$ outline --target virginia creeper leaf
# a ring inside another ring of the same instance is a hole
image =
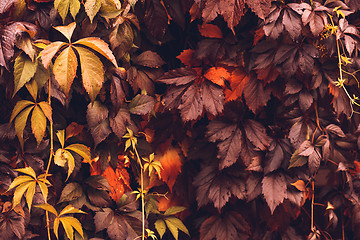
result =
[[[34,75],[36,71],[37,67],[37,61],[31,61],[31,59],[25,55],[21,54],[16,58],[14,66],[14,78],[15,84],[14,88],[13,97],[25,84],[25,83],[29,82]]]
[[[287,198],[287,185],[285,177],[282,173],[272,173],[267,175],[266,175],[262,181],[262,192],[271,212],[271,214],[273,214],[276,207],[281,203],[283,203],[284,199]]]
[[[43,112],[40,107],[36,105],[33,110],[31,118],[31,125],[32,131],[36,139],[38,145],[40,144],[45,134],[46,128],[46,118]]]
[[[86,0],[85,4],[84,5],[86,14],[87,14],[89,18],[91,23],[92,23],[94,18],[99,11],[102,4],[102,2],[97,0]]]

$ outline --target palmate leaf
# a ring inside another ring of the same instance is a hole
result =
[[[272,214],[274,213],[274,211],[279,204],[283,202],[286,197],[287,199],[287,183],[285,177],[282,173],[270,173],[263,178],[262,183],[262,192]]]
[[[8,191],[14,188],[15,188],[13,200],[13,206],[20,204],[21,199],[25,192],[26,192],[26,200],[29,210],[31,212],[31,208],[36,185],[39,185],[40,189],[45,200],[46,198],[47,200],[48,192],[47,184],[50,185],[50,183],[46,178],[47,174],[42,174],[38,176],[36,176],[35,171],[30,167],[19,169],[15,169],[18,171],[25,174],[27,174],[16,177],[9,187]]]
[[[94,18],[99,11],[101,7],[102,4],[100,3],[103,1],[93,0],[87,0],[84,5],[86,14],[87,14],[89,18],[91,23],[92,23]]]

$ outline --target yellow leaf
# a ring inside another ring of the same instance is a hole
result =
[[[29,106],[34,104],[35,103],[27,100],[22,100],[17,102],[11,115],[10,122],[12,122],[15,117],[24,109]]]
[[[32,42],[30,38],[26,37],[25,38],[21,38],[16,42],[16,46],[22,50],[28,55],[32,62],[35,58],[35,50],[32,44]]]
[[[45,84],[48,80],[50,76],[50,73],[45,68],[42,63],[38,63],[37,65],[37,69],[33,78],[37,83],[38,87],[38,89],[42,89]],[[37,61],[39,62],[40,60],[38,59]]]
[[[160,236],[160,238],[162,238],[166,231],[166,227],[165,223],[162,219],[158,219],[155,223],[155,227]]]
[[[29,182],[34,180],[33,178],[29,176],[22,175],[17,177],[16,177],[10,185],[7,191],[8,191],[17,186],[24,183]]]
[[[35,207],[43,209],[46,211],[50,212],[57,216],[58,216],[58,214],[55,208],[51,205],[47,203],[43,204],[37,205],[35,205]]]
[[[73,171],[75,167],[75,163],[74,158],[70,152],[67,153],[69,153],[69,157],[66,159],[68,159],[67,164],[68,162],[68,173],[66,181],[67,181]]]
[[[89,96],[92,102],[94,101],[100,90],[103,84],[104,80],[104,70],[103,65],[98,57],[94,53],[89,50],[82,47],[75,47],[79,55],[80,59],[81,70],[83,85]]]
[[[59,225],[60,221],[59,223],[59,219],[57,216],[54,221],[53,228],[54,233],[57,239],[58,239],[58,231]]]
[[[39,145],[41,142],[45,134],[46,128],[46,118],[44,114],[38,105],[36,105],[32,113],[31,120],[31,125],[32,131],[37,141],[37,145]]]
[[[65,215],[66,214],[81,213],[85,214],[87,213],[75,208],[71,205],[67,205],[60,213],[59,216]]]
[[[85,5],[84,3],[85,11],[89,18],[91,23],[92,23],[94,18],[99,11],[101,6],[101,1],[97,0],[86,0]]]
[[[19,185],[14,192],[13,201],[13,206],[15,206],[19,204],[20,204],[22,196],[23,196],[25,192],[32,183],[34,183],[32,180],[31,182],[27,182]]]
[[[62,47],[66,45],[66,43],[58,41],[56,42],[54,42],[49,45],[43,50],[40,53],[41,58],[43,66],[47,69],[48,69],[49,65],[51,62],[51,61],[55,55],[60,49]]]
[[[54,6],[55,8],[59,13],[64,23],[65,21],[65,19],[69,11],[70,11],[71,14],[73,18],[75,18],[80,9],[80,4],[79,0],[55,0],[54,2]]]
[[[58,130],[56,134],[60,143],[62,147],[63,148],[64,148],[65,140],[65,130]]]
[[[62,148],[58,149],[55,153],[54,159],[54,163],[59,166],[64,167],[67,161],[66,157],[64,155],[64,150]]]
[[[164,215],[168,216],[173,215],[175,214],[183,211],[187,209],[186,208],[182,206],[171,206],[173,207],[169,207],[165,212]]]
[[[84,38],[79,40],[74,43],[74,45],[79,44],[86,46],[94,50],[99,53],[105,57],[114,64],[114,66],[118,68],[117,62],[113,53],[110,49],[107,43],[102,40],[98,38],[92,37],[87,37],[89,38]]]
[[[48,189],[47,185],[43,182],[39,180],[38,182],[37,182],[39,186],[41,191],[44,198],[45,199],[47,199],[48,193]]]
[[[51,123],[52,121],[52,108],[48,102],[43,101],[37,104],[40,106],[40,107],[42,111],[46,117]]]
[[[82,238],[84,237],[83,234],[83,230],[81,224],[79,220],[73,217],[60,217],[60,220],[63,225],[64,228],[66,232],[69,239],[73,239],[72,233],[73,235],[73,229],[74,229],[80,234]],[[71,232],[71,235],[67,234]]]
[[[53,72],[56,80],[59,84],[63,90],[66,96],[67,96],[70,90],[70,88],[76,75],[77,65],[78,67],[77,59],[75,54],[73,50],[73,47],[69,46],[61,52],[61,54],[56,58],[53,69]]]
[[[32,79],[32,80],[26,83],[25,85],[27,89],[33,98],[35,102],[37,98],[38,89],[38,85],[36,80],[34,79]]]
[[[27,168],[15,169],[15,170],[22,173],[26,174],[34,178],[35,180],[36,178],[36,174],[34,170],[30,167],[25,167]]]
[[[33,197],[35,193],[36,182],[34,181],[28,186],[27,190],[26,197],[27,204],[29,209],[29,213],[31,211],[31,207],[33,199]]]
[[[101,5],[100,11],[100,15],[105,18],[114,18],[121,14],[121,4],[119,0],[101,0],[102,4]]]
[[[86,146],[82,144],[72,144],[68,146],[65,149],[73,151],[80,155],[82,157],[83,157],[86,162],[91,162],[91,154],[90,149]]]
[[[64,167],[67,162],[68,166],[68,175],[66,180],[67,182],[67,180],[73,171],[75,166],[75,163],[74,158],[70,152],[61,148],[57,150],[54,157],[54,162],[56,165]]]
[[[182,222],[180,219],[174,217],[170,217],[165,219],[165,222],[168,228],[176,240],[178,240],[178,229],[179,229],[185,233],[189,236],[191,236],[190,235],[187,228],[186,227]]]
[[[34,75],[36,71],[37,67],[37,61],[33,62],[32,62],[30,58],[24,54],[20,54],[16,59],[15,61],[14,68],[14,88],[13,97],[25,84],[25,83],[29,82]]]
[[[30,112],[33,108],[33,106],[27,108],[18,115],[15,120],[15,131],[18,137],[21,147],[21,149],[23,149],[24,143],[23,136],[23,132],[26,125],[27,120]]]

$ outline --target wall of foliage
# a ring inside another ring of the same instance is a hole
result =
[[[226,240],[253,239],[360,239],[360,111],[359,54],[360,0],[353,0],[75,0],[0,0],[0,239],[90,239],[94,240],[175,239]]]

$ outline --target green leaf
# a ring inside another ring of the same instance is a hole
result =
[[[31,123],[32,131],[36,139],[38,145],[40,144],[45,134],[46,128],[46,118],[44,114],[38,105],[35,105],[34,109],[32,113],[31,119]]]
[[[187,209],[186,208],[181,206],[171,206],[173,207],[169,207],[165,212],[164,215],[167,216],[173,215],[175,214],[183,211]]]
[[[81,185],[75,182],[70,182],[72,183],[67,184],[63,189],[58,203],[64,202],[68,202],[76,199],[80,197],[83,193],[83,191]]]
[[[79,44],[83,45],[90,48],[95,51],[99,53],[105,57],[110,61],[112,62],[114,66],[118,68],[118,65],[115,57],[109,47],[108,44],[99,38],[93,37],[87,37],[89,38],[84,38],[79,40],[74,43],[74,45]]]
[[[18,115],[15,120],[15,131],[17,135],[22,149],[23,149],[24,145],[23,134],[24,129],[26,125],[28,117],[30,112],[33,108],[33,106],[27,108]]]
[[[50,212],[57,216],[58,216],[58,214],[55,208],[51,205],[47,203],[44,204],[36,205],[33,206],[35,207],[43,209],[46,211]]]
[[[18,101],[15,106],[11,115],[10,122],[12,122],[15,117],[24,109],[29,106],[34,104],[35,103],[27,100],[20,100],[22,101]]]
[[[82,144],[72,144],[68,146],[65,149],[73,151],[80,155],[82,157],[83,157],[86,162],[91,162],[91,154],[90,149],[86,146]]]
[[[18,169],[14,169],[17,171],[28,175],[34,178],[35,180],[36,178],[36,174],[34,170],[30,167],[26,167],[24,168]]]
[[[33,197],[35,193],[36,182],[34,181],[33,180],[29,186],[28,186],[26,195],[26,199],[29,210],[29,212],[31,211],[31,207],[33,199]]]
[[[40,107],[42,111],[46,117],[51,123],[52,121],[52,108],[48,102],[43,101],[37,104],[40,106]]]
[[[103,84],[104,80],[104,70],[103,65],[98,57],[94,53],[89,50],[82,47],[75,47],[79,55],[80,59],[81,70],[83,85],[93,103],[100,90]]]
[[[20,54],[16,59],[15,61],[14,68],[14,89],[13,96],[28,82],[29,82],[34,75],[36,71],[37,67],[37,61],[33,62],[28,56],[24,54]]]
[[[59,216],[65,215],[66,214],[81,213],[85,214],[87,213],[75,208],[71,205],[67,205],[60,213]]]
[[[68,96],[70,89],[71,86],[76,75],[77,68],[78,64],[76,56],[73,47],[69,46],[61,52],[61,53],[56,59],[54,64],[53,71],[55,78],[63,90],[66,96]]]
[[[80,9],[80,1],[78,0],[56,0],[54,2],[54,6],[55,8],[59,13],[64,23],[69,10],[74,20],[76,16]]]
[[[133,98],[129,105],[129,109],[130,113],[134,114],[143,115],[148,113],[152,111],[155,105],[155,99],[152,97],[148,95],[144,95],[140,94]]]
[[[166,231],[166,227],[165,223],[162,219],[158,219],[155,223],[155,227],[160,236],[160,238],[162,238]]]
[[[101,6],[101,1],[97,0],[86,0],[85,5],[84,3],[85,11],[89,18],[91,23],[92,23],[94,18],[99,11]]]
[[[56,54],[63,46],[67,45],[67,44],[63,42],[58,41],[50,44],[43,50],[40,53],[41,58],[43,66],[46,68],[44,69],[48,69],[49,65],[50,65],[51,61]]]
[[[170,231],[176,240],[178,240],[178,229],[182,231],[188,235],[189,237],[190,235],[187,228],[186,227],[182,222],[180,219],[174,217],[170,217],[165,219],[165,222]]]

